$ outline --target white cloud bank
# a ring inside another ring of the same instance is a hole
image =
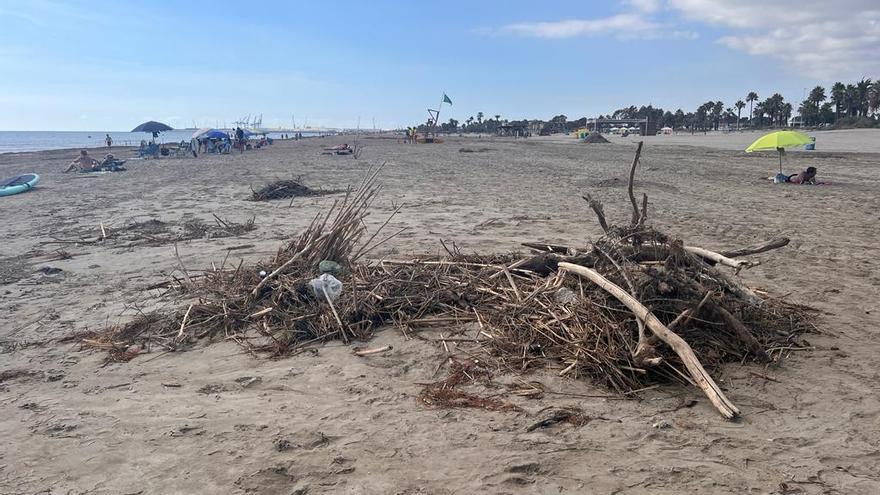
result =
[[[504,26],[501,31],[520,36],[557,39],[585,36],[613,36],[622,40],[667,38],[680,39],[695,39],[699,35],[687,25],[695,23],[709,24],[726,32],[715,41],[729,48],[756,56],[768,57],[803,74],[822,79],[854,79],[864,77],[880,78],[880,0],[619,0],[624,13],[607,17],[591,19],[568,19],[544,22],[523,22]]]
[[[757,56],[769,57],[806,75],[826,79],[852,79],[864,77],[880,77],[880,0],[745,0],[730,1],[708,0],[668,0],[669,7],[678,11],[688,20],[704,22],[727,29],[729,33],[716,40],[727,47]]]

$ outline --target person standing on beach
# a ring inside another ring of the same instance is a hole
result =
[[[240,153],[243,153],[245,147],[244,136],[244,131],[239,127],[237,127],[235,132],[235,136],[237,143],[239,147]]]
[[[105,141],[108,148],[112,147],[112,143],[113,141],[109,134],[106,134]]]

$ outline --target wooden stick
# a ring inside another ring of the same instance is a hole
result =
[[[633,190],[634,174],[639,160],[643,145],[643,141],[639,141],[637,148],[631,167],[628,183],[628,192],[631,202],[633,210],[632,225],[638,225],[640,217],[639,208],[634,195]]]
[[[510,264],[506,267],[509,274],[509,270],[517,268],[529,262],[533,258],[524,258]],[[504,270],[501,270],[492,275],[487,278],[490,280],[492,280],[499,277],[499,276],[504,275]]]
[[[181,270],[190,285],[193,286],[193,282],[180,257],[176,243],[174,243],[174,253],[177,260],[180,265]]]
[[[517,301],[520,302],[522,301],[522,295],[519,290],[509,270],[505,267],[503,267],[503,272],[508,280],[516,296]]]
[[[790,239],[786,237],[781,237],[779,238],[773,239],[764,243],[733,250],[723,251],[720,254],[729,258],[734,258],[761,253],[789,245]]]
[[[271,307],[268,307],[253,313],[247,316],[249,317],[246,318],[255,318],[269,313],[275,309],[276,308],[269,306]]]
[[[738,409],[724,394],[718,386],[705,370],[689,345],[679,336],[671,331],[644,306],[624,290],[604,277],[594,270],[579,265],[563,262],[558,265],[561,270],[585,277],[605,290],[621,302],[641,320],[645,322],[648,328],[661,340],[671,347],[681,359],[694,381],[702,390],[716,408],[725,418],[732,419],[740,414]]]
[[[647,215],[648,197],[646,193],[643,193],[642,198],[642,203],[639,221],[637,226],[642,226],[647,219]]]
[[[345,332],[345,327],[338,314],[332,301],[327,292],[326,288],[322,285],[321,289],[326,299],[337,322],[340,327],[341,335],[343,339],[346,343],[349,341]]]
[[[781,383],[781,381],[762,373],[757,372],[749,370],[749,374],[750,374],[757,377],[770,381],[778,383]]]
[[[739,340],[746,345],[747,349],[755,356],[765,361],[769,361],[770,359],[763,347],[745,325],[736,317],[719,304],[714,303],[710,303],[709,308],[720,316],[727,326],[731,328]]]
[[[748,268],[757,264],[744,260],[735,260],[718,253],[701,248],[692,246],[684,246],[684,249],[689,252],[702,258],[727,266],[734,268],[738,270],[744,267]]]
[[[177,339],[178,341],[182,340],[184,333],[185,328],[188,321],[189,316],[194,304],[190,304],[183,318],[179,331],[177,335]]]
[[[294,262],[312,250],[314,246],[328,237],[333,232],[329,232],[322,235],[312,243],[308,245],[300,251],[291,256],[286,262],[262,279],[253,290],[251,294],[254,298],[258,295],[260,291],[266,284]]]
[[[390,345],[382,347],[371,349],[356,349],[352,352],[356,355],[361,357],[381,353],[386,352],[391,350],[394,348]]]
[[[520,245],[527,247],[540,251],[551,252],[562,254],[567,254],[569,251],[569,247],[560,245],[548,244],[537,242],[524,242]]]
[[[587,201],[589,206],[594,212],[603,231],[607,233],[609,231],[609,227],[606,220],[603,206],[601,202],[593,198],[590,194],[586,194],[581,197]]]

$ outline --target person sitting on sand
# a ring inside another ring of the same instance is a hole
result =
[[[87,150],[81,150],[79,157],[70,163],[64,171],[66,173],[75,170],[79,172],[88,172],[100,168],[100,163],[95,159],[88,155]]]
[[[116,159],[112,153],[108,153],[105,157],[101,162],[99,166],[100,170],[113,171],[123,171],[126,169],[121,166],[126,162],[124,160],[120,160]]]
[[[816,167],[811,166],[801,173],[789,176],[787,182],[795,184],[815,184],[817,171]]]

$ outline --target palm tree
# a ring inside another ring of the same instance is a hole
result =
[[[712,103],[711,112],[713,117],[714,127],[715,130],[718,130],[720,123],[722,113],[724,109],[724,105],[722,101],[717,101]]]
[[[825,89],[821,86],[817,86],[811,90],[808,99],[808,101],[812,103],[814,107],[814,116],[818,122],[819,117],[819,113],[822,102],[826,100]]]
[[[731,122],[735,116],[734,109],[729,107],[725,109],[724,116],[724,121],[727,128],[729,131]]]
[[[880,80],[875,80],[871,88],[868,101],[869,109],[872,113],[876,116],[880,107]]]
[[[847,88],[844,84],[840,82],[836,82],[831,89],[831,101],[835,107],[835,120],[839,119],[842,108],[846,99]]]
[[[767,110],[765,107],[766,100],[765,102],[757,102],[754,106],[754,110],[750,109],[750,126],[753,117],[757,117],[759,122],[759,127],[763,125],[763,116]]]
[[[482,121],[484,117],[484,113],[482,112],[478,112],[477,115],[477,120],[478,124],[482,124]]]
[[[851,84],[847,84],[844,99],[844,107],[846,108],[846,112],[847,116],[857,116],[858,108],[858,100],[857,89],[855,85]]]
[[[867,117],[869,105],[869,99],[872,86],[872,79],[863,79],[856,84],[856,101],[858,109],[858,116]]]
[[[758,96],[756,92],[749,92],[745,100],[749,103],[750,108],[749,119],[750,128],[752,126],[753,110],[753,103],[758,100]]]
[[[780,126],[787,126],[792,114],[793,108],[791,103],[785,103],[780,106]]]
[[[741,115],[742,108],[744,108],[745,104],[742,100],[738,100],[734,105],[737,110],[737,125],[736,127],[738,131],[740,127]]]
[[[498,114],[494,115],[494,117],[496,122],[500,122],[500,119],[501,115],[499,114]]]

